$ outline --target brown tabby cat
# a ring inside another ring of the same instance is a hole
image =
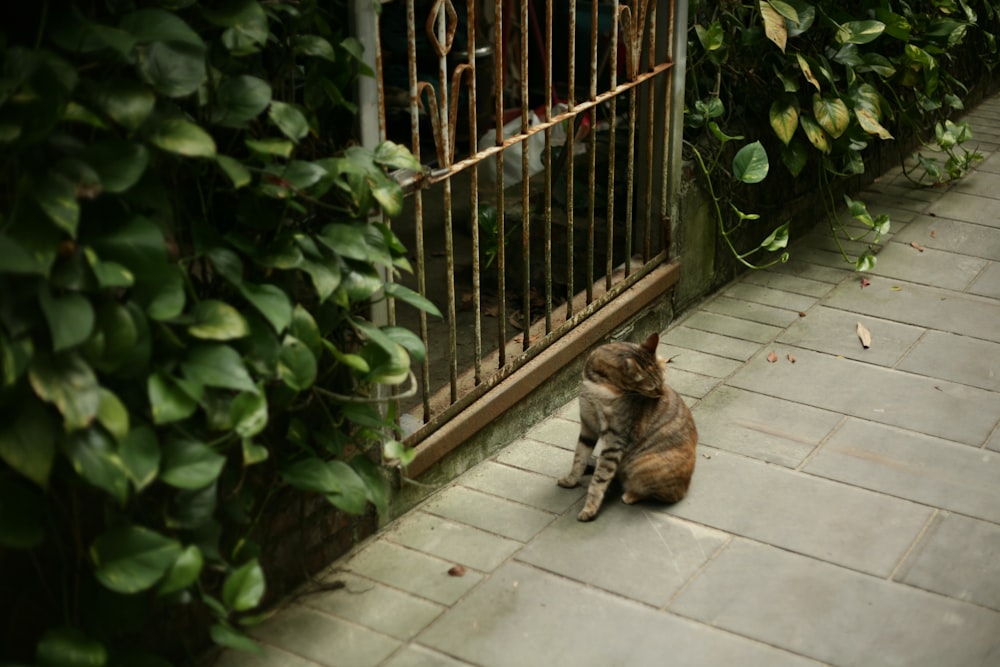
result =
[[[585,506],[577,516],[580,521],[589,521],[595,517],[610,483],[617,474],[624,487],[623,503],[629,504],[648,498],[669,502],[679,501],[687,493],[696,460],[697,431],[691,412],[677,393],[664,383],[665,362],[655,355],[660,336],[654,332],[643,344],[619,342],[603,345],[592,352],[585,363],[580,401],[581,431],[571,470],[568,475],[558,480],[560,486],[571,488],[578,484],[598,440],[604,441],[589,487]]]

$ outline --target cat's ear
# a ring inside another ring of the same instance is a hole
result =
[[[655,354],[659,341],[659,336],[658,332],[654,332],[647,338],[645,342],[641,344],[642,348],[650,352]]]

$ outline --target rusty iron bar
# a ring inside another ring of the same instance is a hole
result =
[[[530,349],[519,354],[481,384],[465,394],[404,439],[407,446],[415,446],[472,403],[495,387],[579,325],[581,323],[659,267],[667,258],[665,251],[655,256],[648,262],[614,285],[610,291],[579,310],[574,316],[537,341]]]
[[[647,144],[646,149],[646,163],[649,167],[645,170],[644,205],[644,240],[642,257],[645,262],[651,256],[651,239],[653,223],[652,201],[653,187],[654,140],[655,134],[652,128],[655,124],[654,115],[656,94],[654,86],[650,85],[646,91],[647,99],[647,111],[648,125],[646,129]],[[648,32],[649,37],[648,54],[649,68],[655,65],[656,30],[652,28]],[[651,27],[656,25],[657,0],[650,0],[651,6],[649,13]]]
[[[505,208],[503,162],[504,158],[503,148],[505,143],[503,135],[503,126],[505,66],[506,52],[501,46],[505,44],[504,31],[504,0],[495,0],[494,77],[494,100],[496,140],[496,181],[495,188],[497,207],[497,225],[496,242],[497,246],[496,263],[498,289],[497,328],[498,356],[498,368],[503,368],[506,364],[506,316],[506,283],[505,274],[506,270],[505,225],[506,212]],[[488,155],[478,159],[489,159]],[[469,163],[475,165],[475,161]]]
[[[480,244],[478,218],[479,214],[479,198],[478,169],[472,169],[470,173],[470,206],[472,246],[472,300],[474,328],[474,381],[477,386],[482,382],[482,329]],[[478,134],[478,118],[476,60],[476,40],[478,32],[477,25],[476,0],[466,0],[467,26],[467,45],[468,63],[471,70],[468,105],[469,117],[469,141],[473,146]]]
[[[530,345],[531,302],[530,295],[530,258],[531,254],[530,243],[531,228],[530,223],[530,142],[522,142],[521,167],[521,194],[522,288],[522,349],[527,350]],[[525,135],[530,126],[530,110],[528,86],[529,72],[529,0],[521,0],[520,72],[521,132]],[[504,318],[507,313],[500,313]]]
[[[590,114],[587,137],[588,171],[587,177],[588,187],[586,271],[586,303],[590,303],[593,299],[594,268],[595,254],[595,223],[596,147],[596,124],[598,107],[594,107],[586,113]],[[591,0],[590,32],[589,39],[589,101],[595,100],[597,95],[598,60],[598,32],[599,6],[597,0]]]
[[[608,198],[607,205],[607,251],[605,283],[606,290],[610,290],[612,283],[615,211],[615,178],[616,166],[615,162],[617,138],[617,96],[611,96],[608,101],[609,113],[610,135],[608,153],[609,173],[607,187]],[[618,0],[614,0],[610,53],[609,88],[613,92],[617,87],[618,49],[619,4]]]
[[[575,268],[574,235],[575,217],[574,194],[574,161],[575,137],[577,129],[576,116],[579,112],[576,108],[575,83],[576,79],[576,50],[575,46],[576,26],[576,0],[570,0],[569,9],[568,69],[568,84],[567,99],[568,113],[572,115],[573,122],[568,123],[562,157],[566,162],[566,278],[569,296],[573,294],[575,278],[574,273]],[[566,319],[573,317],[574,304],[572,298],[567,298],[566,307]]]
[[[552,135],[552,125],[544,129],[545,136],[543,201],[544,233],[544,271],[545,293],[545,334],[551,333],[553,326],[553,278],[552,255],[552,190],[553,186]],[[546,96],[546,120],[551,120],[553,113],[553,80],[552,76],[553,60],[553,0],[546,0],[545,27],[546,60],[544,73]]]

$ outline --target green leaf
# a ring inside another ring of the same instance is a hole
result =
[[[45,498],[37,489],[17,479],[5,479],[0,488],[0,546],[18,549],[30,549],[39,545],[44,538],[45,514]]]
[[[306,345],[292,335],[286,335],[282,343],[278,361],[278,377],[289,387],[298,391],[304,390],[311,386],[315,380],[317,372],[317,363],[316,358]]]
[[[227,608],[237,611],[246,611],[255,607],[259,604],[265,591],[265,581],[263,572],[256,558],[252,559],[235,570],[229,573],[223,584],[222,599]]]
[[[792,98],[783,98],[775,101],[770,105],[769,116],[770,124],[777,137],[787,146],[793,137],[798,126],[798,119],[799,111],[797,102]]]
[[[879,121],[877,117],[873,112],[866,108],[859,107],[854,109],[855,114],[862,129],[867,133],[877,136],[881,139],[885,140],[893,138],[891,134]]]
[[[205,61],[205,48],[196,44],[180,42],[168,42],[156,41],[136,48],[136,69],[141,79],[163,95],[172,98],[184,97],[198,90],[207,77]]]
[[[881,21],[871,20],[863,21],[850,21],[840,25],[835,36],[838,43],[865,44],[877,39],[885,30],[886,26]]]
[[[127,408],[114,393],[102,387],[100,391],[100,399],[97,417],[100,424],[117,440],[122,440],[129,431],[129,414]]]
[[[225,78],[215,92],[215,103],[212,108],[211,113],[212,122],[231,127],[240,127],[263,112],[271,102],[272,89],[268,83],[262,79],[247,75]]]
[[[367,500],[364,482],[352,468],[342,461],[325,462],[317,458],[308,458],[285,466],[281,473],[286,482],[301,490],[323,493],[332,504],[350,513],[359,514],[365,510]]]
[[[875,255],[870,250],[866,249],[857,259],[855,263],[856,271],[862,272],[863,271],[871,271],[875,266],[877,261]]]
[[[121,504],[126,502],[128,491],[128,479],[122,462],[116,450],[114,441],[99,429],[92,428],[82,431],[78,431],[67,437],[62,444],[63,453],[70,462],[75,472],[90,484],[105,491]]]
[[[36,647],[36,661],[39,667],[102,667],[107,664],[108,656],[105,646],[98,641],[90,638],[78,629],[69,627],[60,627],[47,630]]]
[[[266,427],[268,420],[268,405],[266,397],[261,393],[250,393],[244,392],[235,397],[230,405],[230,411],[231,419],[234,425],[234,430],[242,437],[246,439],[258,434]]]
[[[407,447],[397,440],[389,439],[383,444],[382,453],[384,461],[398,461],[403,468],[410,464],[416,455],[415,449]]]
[[[204,559],[201,550],[195,545],[190,545],[179,553],[176,559],[168,571],[157,591],[159,595],[167,595],[185,589],[199,579],[203,567]]]
[[[147,393],[154,424],[163,424],[175,422],[185,419],[192,415],[198,407],[197,399],[179,385],[178,381],[163,371],[156,371],[149,376],[147,383]]]
[[[246,652],[262,656],[265,655],[264,651],[257,642],[223,623],[216,623],[210,627],[210,635],[214,643],[223,647]]]
[[[382,328],[383,333],[392,341],[402,346],[417,363],[422,363],[426,357],[426,349],[421,339],[413,332],[407,329],[400,327],[388,326]]]
[[[830,153],[831,147],[826,134],[817,122],[810,116],[802,114],[799,119],[800,126],[806,134],[807,138],[814,147],[824,153]]]
[[[240,391],[258,392],[257,388],[250,376],[239,353],[229,346],[222,344],[202,344],[191,348],[181,366],[186,377],[193,382],[206,386],[232,389]]]
[[[61,297],[53,297],[47,288],[41,290],[39,294],[40,305],[47,321],[53,342],[53,351],[59,352],[78,345],[89,337],[94,327],[95,315],[93,308],[89,300],[81,294],[71,293]]]
[[[120,27],[134,37],[137,42],[147,42],[164,41],[181,43],[204,47],[204,43],[197,33],[176,13],[160,9],[151,8],[135,10],[121,18]]]
[[[53,171],[47,174],[42,180],[34,184],[32,191],[33,198],[50,219],[59,227],[75,238],[79,221],[80,210],[76,197],[76,186],[73,181],[60,173]]]
[[[155,105],[156,96],[148,87],[132,79],[121,79],[111,81],[96,93],[95,100],[100,107],[110,118],[123,127],[130,131],[135,131],[148,119]]]
[[[351,459],[350,465],[361,479],[365,487],[367,500],[375,506],[380,515],[385,515],[388,508],[388,498],[389,492],[387,480],[382,475],[378,467],[367,457],[360,454]]]
[[[787,40],[787,29],[784,18],[781,15],[767,0],[759,0],[759,8],[764,25],[765,33],[768,39],[778,46],[781,51],[784,52]]]
[[[336,261],[321,262],[305,259],[299,267],[308,274],[321,303],[325,302],[337,289],[341,281],[341,275],[339,265]]]
[[[378,164],[391,169],[406,169],[421,172],[423,168],[421,164],[405,146],[389,141],[385,141],[377,146],[374,153],[374,161]]]
[[[158,321],[169,320],[179,316],[183,311],[186,297],[184,287],[184,275],[178,265],[164,263],[149,268],[140,274],[141,279],[137,283],[133,290],[135,301],[144,306],[146,312],[150,318]]]
[[[244,282],[239,288],[241,293],[269,322],[276,332],[280,333],[286,329],[291,321],[292,315],[292,305],[286,293],[276,286],[268,284],[258,285]]]
[[[337,361],[362,374],[368,374],[370,371],[370,367],[364,358],[356,354],[348,353],[344,353],[339,350],[330,341],[323,339],[323,346],[332,354]]]
[[[797,177],[805,167],[808,161],[808,153],[806,145],[800,140],[794,139],[788,146],[781,149],[782,161],[792,176]]]
[[[385,283],[384,288],[386,293],[396,299],[437,317],[443,317],[440,311],[435,304],[425,297],[411,289],[399,283]],[[765,166],[765,175],[766,173],[766,164]]]
[[[90,248],[83,248],[84,255],[97,281],[101,288],[111,288],[118,287],[125,288],[133,286],[135,282],[135,276],[131,271],[117,262],[101,261],[95,252]]]
[[[149,162],[149,152],[144,145],[122,140],[111,139],[89,145],[84,155],[89,165],[95,169],[99,176],[103,190],[112,193],[122,193],[134,186],[144,174]]]
[[[310,162],[299,160],[293,160],[288,163],[286,167],[280,171],[280,177],[292,187],[298,190],[305,190],[317,183],[328,175],[326,169],[314,162]]]
[[[33,360],[28,372],[31,385],[37,396],[43,400],[56,406],[64,420],[64,426],[68,431],[87,427],[97,415],[100,402],[99,388],[96,377],[90,366],[77,354],[70,353],[52,357],[37,355]]]
[[[296,304],[293,313],[292,321],[289,330],[289,334],[302,342],[317,359],[321,356],[323,347],[321,334],[318,325],[310,312],[300,304]]]
[[[777,228],[766,238],[760,243],[760,247],[769,251],[775,251],[787,247],[789,239],[789,223],[787,222]]]
[[[234,287],[239,287],[243,281],[242,277],[243,271],[242,261],[236,253],[226,248],[212,248],[206,254],[215,269],[215,271]]]
[[[119,444],[119,454],[126,473],[132,481],[137,491],[144,489],[157,477],[161,456],[160,448],[154,431],[147,426],[143,425],[131,430]]]
[[[249,328],[245,319],[236,308],[229,304],[218,300],[207,299],[196,304],[192,311],[193,323],[188,326],[188,333],[197,338],[213,340],[229,340],[241,338],[249,334]]]
[[[147,528],[133,525],[127,525],[109,530],[94,541],[90,548],[90,555],[95,567],[95,575],[104,586],[115,592],[131,594],[149,589],[169,571],[181,553],[181,547],[179,543]]]
[[[0,331],[0,381],[3,387],[9,387],[14,385],[27,369],[34,354],[34,345],[32,339],[26,336],[9,342]]]
[[[294,149],[294,144],[289,140],[273,139],[261,139],[257,140],[251,139],[245,139],[245,144],[250,150],[263,155],[271,155],[288,159]]]
[[[181,490],[175,496],[172,510],[167,519],[168,526],[189,530],[196,530],[207,526],[214,522],[213,518],[218,505],[218,484],[214,482],[202,488]],[[242,508],[235,511],[241,512]],[[234,519],[238,522],[242,519]],[[233,516],[228,519],[234,520]]]
[[[269,450],[264,446],[255,443],[246,437],[242,442],[242,450],[244,466],[251,466],[269,459]]]
[[[7,418],[0,422],[0,458],[16,472],[43,488],[47,487],[55,455],[55,443],[59,433],[50,413],[43,404],[32,397],[26,397],[25,401]]]
[[[796,59],[800,69],[807,81],[813,85],[818,92],[820,89],[820,85],[812,71],[812,67],[806,58],[799,54],[796,54]]]
[[[767,175],[770,168],[766,151],[758,140],[741,148],[733,158],[733,174],[739,180],[745,183],[752,184],[761,182]]]
[[[153,128],[148,138],[151,143],[164,151],[190,157],[202,157],[211,158],[216,156],[216,145],[211,135],[202,128],[194,123],[180,118],[170,118],[162,121]]]
[[[98,360],[93,361],[95,367],[103,371],[108,372],[115,370],[129,355],[138,349],[139,337],[139,326],[129,308],[115,302],[109,302],[102,305],[97,314],[96,329],[95,334],[99,334],[103,339],[103,349]],[[149,345],[148,337],[144,342]]]
[[[370,250],[361,224],[345,224],[335,223],[324,226],[316,238],[322,243],[341,257],[366,262],[370,260]]]
[[[268,18],[260,3],[250,0],[237,0],[236,2],[224,4],[222,9],[217,9],[206,12],[206,17],[217,25],[227,27],[222,36],[223,45],[235,56],[241,56],[253,54],[266,43],[269,33]]]
[[[309,133],[309,125],[305,117],[295,106],[279,101],[273,101],[270,106],[269,117],[285,136],[294,142],[301,140]]]
[[[317,35],[298,35],[293,38],[292,42],[294,54],[318,57],[332,62],[336,62],[335,52],[330,43],[325,39]]]
[[[696,36],[702,48],[707,52],[719,51],[725,44],[725,31],[720,21],[713,21],[707,29],[699,24],[695,24]]]
[[[820,96],[817,92],[813,97],[812,109],[817,122],[832,138],[836,139],[844,133],[850,124],[850,113],[846,104],[840,98]]]
[[[243,163],[231,157],[222,155],[216,155],[216,162],[231,181],[234,187],[238,189],[250,184],[252,180],[251,173]]]
[[[225,463],[225,458],[201,442],[185,439],[177,439],[167,444],[163,449],[163,456],[160,477],[166,483],[181,489],[200,489],[214,482],[218,477]]]

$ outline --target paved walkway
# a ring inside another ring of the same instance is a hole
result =
[[[219,664],[275,667],[455,666],[761,665],[1000,665],[1000,96],[976,108],[968,117],[987,160],[973,173],[948,189],[914,190],[896,171],[882,178],[863,197],[872,212],[891,212],[894,232],[867,281],[846,269],[824,229],[796,244],[790,264],[743,277],[670,327],[662,338],[661,355],[673,357],[667,379],[691,404],[702,436],[691,494],[673,507],[647,503],[629,507],[609,497],[596,522],[576,521],[583,490],[558,488],[554,480],[569,468],[578,429],[577,406],[570,404],[434,496],[330,569],[327,579],[346,583],[342,589],[302,597],[258,629],[268,657],[229,654]],[[859,321],[872,332],[871,349],[863,349],[855,330]]]

